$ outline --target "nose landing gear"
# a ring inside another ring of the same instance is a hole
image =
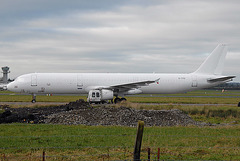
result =
[[[30,102],[35,103],[36,101],[36,94],[32,94],[32,101]]]

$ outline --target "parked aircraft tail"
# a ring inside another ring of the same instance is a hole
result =
[[[201,65],[194,73],[197,74],[201,74],[218,75],[222,75],[222,73],[223,69],[228,46],[225,44],[219,44],[212,52],[207,58]]]

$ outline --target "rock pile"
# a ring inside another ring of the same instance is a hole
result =
[[[67,111],[50,115],[45,118],[45,123],[58,124],[65,124],[74,125],[78,124],[91,125],[104,125],[104,126],[108,125],[131,126],[136,126],[137,120],[141,120],[145,122],[145,126],[175,126],[179,125],[183,126],[192,125],[197,125],[197,123],[187,115],[182,112],[183,111],[177,110],[138,110],[130,108],[124,107],[116,108],[98,107],[100,108],[82,109]]]
[[[74,102],[70,102],[69,104],[58,106],[41,107],[37,108],[26,108],[28,107],[20,108],[11,108],[7,105],[0,105],[0,109],[4,110],[5,111],[1,114],[0,112],[0,123],[10,123],[17,122],[22,123],[26,122],[37,123],[45,123],[45,117],[47,117],[49,115],[58,113],[66,111],[81,109],[92,108],[88,103],[81,99]]]
[[[82,100],[79,100],[75,102],[71,102],[68,104],[59,106],[36,108],[12,108],[6,107],[4,112],[0,115],[0,123],[23,122],[41,123],[54,124],[62,124],[75,125],[79,124],[88,125],[108,125],[131,126],[136,126],[137,121],[141,120],[145,122],[145,126],[175,126],[179,125],[183,126],[192,125],[200,125],[200,124],[179,110],[139,110],[126,107],[115,108],[111,107],[98,107],[94,108],[86,102]]]

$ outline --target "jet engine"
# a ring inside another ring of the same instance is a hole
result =
[[[100,103],[108,100],[112,100],[114,96],[113,91],[111,90],[102,89],[100,90],[90,90],[88,96],[87,101],[91,103]]]
[[[110,90],[102,89],[101,92],[102,96],[102,100],[112,100],[114,95],[112,90]]]

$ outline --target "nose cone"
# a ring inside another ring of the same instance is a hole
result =
[[[19,87],[15,86],[15,82],[12,82],[8,84],[6,88],[7,88],[7,90],[14,92],[16,92],[16,88],[17,90],[18,88]]]

